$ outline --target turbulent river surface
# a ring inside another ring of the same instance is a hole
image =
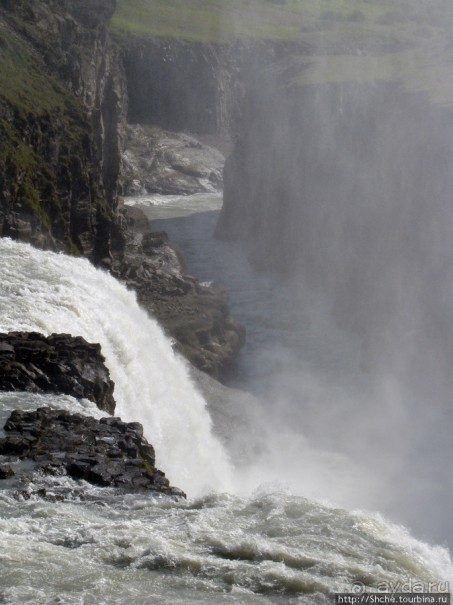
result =
[[[115,387],[118,414],[128,421],[137,420],[144,424],[145,435],[156,447],[157,465],[166,472],[171,482],[190,494],[186,502],[141,495],[125,495],[61,477],[46,478],[37,476],[24,488],[4,481],[0,487],[0,601],[9,604],[31,603],[41,605],[52,603],[107,605],[184,604],[270,604],[331,603],[333,592],[345,591],[359,592],[365,587],[376,590],[435,586],[442,591],[453,578],[452,562],[448,550],[413,538],[402,526],[388,522],[378,514],[359,510],[360,503],[347,509],[336,504],[342,499],[312,497],[309,490],[285,485],[283,468],[258,465],[276,457],[274,449],[242,470],[213,431],[208,407],[192,383],[186,364],[176,356],[158,324],[140,310],[133,295],[111,277],[93,268],[87,261],[44,252],[2,238],[0,242],[0,331],[29,330],[72,333],[101,344]],[[0,421],[13,408],[33,409],[45,405],[101,416],[91,403],[64,397],[0,393]],[[199,199],[206,219],[219,199]],[[333,457],[319,454],[316,474],[332,464]],[[257,348],[265,330],[251,334],[250,349]],[[178,206],[177,200],[155,200],[153,208],[162,210],[163,202]],[[292,468],[309,466],[309,459],[294,459]],[[338,473],[335,468],[325,470],[324,485]],[[245,370],[246,375],[257,365],[250,361]],[[337,372],[333,358],[324,361]]]

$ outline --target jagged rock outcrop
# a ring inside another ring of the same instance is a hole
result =
[[[140,210],[129,206],[124,211],[129,233],[124,259],[120,269],[120,276],[128,285],[136,291],[139,302],[156,317],[169,335],[174,339],[176,348],[198,368],[215,377],[223,380],[233,371],[235,359],[245,340],[245,328],[229,316],[227,291],[214,287],[201,285],[196,279],[186,274],[178,252],[168,241],[165,233],[151,233],[148,221]]]
[[[56,475],[66,474],[76,479],[83,479],[94,484],[121,488],[126,491],[149,490],[171,495],[185,495],[179,489],[171,487],[163,472],[155,468],[155,449],[144,439],[142,426],[138,423],[124,423],[118,418],[110,417],[99,420],[86,416],[48,408],[41,408],[31,413],[14,409],[4,427],[6,436],[0,440],[0,479],[11,479],[27,482],[38,471],[45,474]],[[86,398],[94,402],[100,409],[112,414],[115,410],[114,385],[109,376],[99,344],[88,343],[81,337],[57,334],[46,337],[38,333],[13,332],[0,335],[0,391],[66,394],[78,398]],[[25,461],[33,461],[32,466]]]
[[[115,408],[115,401],[113,395],[114,385],[104,364],[105,360],[99,344],[88,343],[85,339],[64,334],[53,334],[48,337],[32,332],[13,332],[6,334],[0,334],[0,391],[25,391],[37,393],[62,393],[78,398],[86,398],[95,403],[98,408],[113,415]]]
[[[78,414],[72,414],[66,411],[41,408],[33,412],[13,411],[6,422],[4,429],[6,436],[0,439],[0,454],[2,461],[0,472],[0,479],[7,479],[15,475],[23,480],[37,470],[45,474],[57,475],[66,474],[75,479],[83,479],[95,485],[117,487],[127,491],[151,490],[162,494],[186,496],[181,490],[171,487],[164,473],[155,467],[155,454],[154,449],[143,436],[143,427],[138,423],[125,423],[115,417],[103,418],[99,420]],[[21,461],[33,461],[32,467],[18,463],[17,458]]]

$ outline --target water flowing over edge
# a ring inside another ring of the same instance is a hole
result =
[[[17,330],[36,331],[48,335],[52,333],[69,333],[82,336],[91,342],[99,342],[115,385],[114,395],[117,402],[117,413],[126,421],[140,420],[144,426],[146,436],[155,447],[160,465],[173,483],[195,495],[214,489],[228,489],[231,484],[231,469],[226,454],[212,432],[211,423],[205,402],[191,382],[185,362],[172,349],[171,343],[155,320],[151,319],[137,304],[134,294],[105,272],[95,269],[88,261],[36,250],[29,246],[4,239],[0,243],[0,252],[2,257],[0,299],[0,330],[5,332]]]

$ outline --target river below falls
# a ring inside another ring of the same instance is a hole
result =
[[[443,460],[451,455],[450,411],[442,409],[437,413],[427,405],[426,395],[399,375],[391,366],[378,369],[367,360],[364,344],[360,336],[340,329],[332,319],[333,303],[301,280],[289,282],[274,276],[256,273],[237,244],[218,240],[213,236],[222,203],[221,195],[208,193],[191,196],[146,196],[128,199],[126,203],[138,205],[151,221],[151,228],[156,231],[164,230],[181,251],[189,272],[201,281],[224,286],[229,291],[231,315],[246,326],[247,342],[238,359],[238,373],[231,385],[254,393],[262,403],[261,421],[274,428],[267,442],[271,453],[266,464],[280,468],[279,475],[283,483],[311,497],[323,497],[349,507],[362,506],[383,512],[399,522],[405,523],[420,536],[443,543],[453,544],[450,509],[453,478],[445,473]],[[312,475],[306,470],[306,464],[316,469]],[[322,452],[323,462],[312,452]]]
[[[126,198],[126,203],[140,207],[150,219],[152,231],[167,231],[170,239],[181,251],[189,272],[201,281],[225,287],[229,293],[231,315],[247,327],[247,338],[245,346],[239,356],[237,376],[232,380],[232,385],[261,394],[268,393],[270,385],[275,382],[277,374],[285,372],[285,364],[299,365],[303,363],[341,377],[348,371],[354,373],[360,362],[359,354],[353,344],[345,342],[342,336],[322,325],[328,314],[323,301],[305,288],[296,291],[293,284],[277,283],[275,278],[254,272],[242,251],[233,243],[218,240],[213,236],[222,203],[222,195],[208,193],[189,196],[147,196]],[[296,314],[299,319],[298,325],[303,328],[294,330],[294,318]],[[293,371],[293,367],[286,367],[289,373]],[[321,343],[319,338],[322,331],[323,335]]]

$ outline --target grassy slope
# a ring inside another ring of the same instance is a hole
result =
[[[287,0],[283,3],[274,0],[118,0],[117,10],[111,25],[116,29],[120,29],[153,36],[181,38],[190,40],[215,41],[246,37],[279,40],[301,40],[313,26],[317,30],[329,21],[336,20],[355,22],[366,20],[372,21],[381,18],[393,8],[396,0],[376,0],[372,2],[361,0]]]
[[[324,32],[329,32],[334,41],[338,36],[337,26],[341,24],[342,43],[350,44],[365,38],[371,38],[384,42],[393,37],[407,39],[433,35],[438,30],[448,27],[446,19],[451,21],[453,9],[449,0],[432,0],[428,3],[423,0],[117,0],[117,9],[112,22],[112,28],[159,37],[172,37],[192,40],[215,41],[246,37],[279,40],[313,41]]]
[[[112,22],[113,30],[155,37],[214,42],[228,41],[239,38],[249,38],[300,42],[312,49],[310,58],[304,57],[303,81],[365,81],[387,79],[402,80],[409,89],[428,90],[435,101],[446,103],[453,102],[453,88],[448,57],[453,38],[453,2],[449,0],[332,0],[228,0],[117,0],[117,9]]]
[[[62,91],[52,79],[45,75],[25,43],[4,26],[0,30],[0,93],[1,97],[24,112],[41,113],[57,108],[61,109],[64,105],[64,99],[61,95]]]

